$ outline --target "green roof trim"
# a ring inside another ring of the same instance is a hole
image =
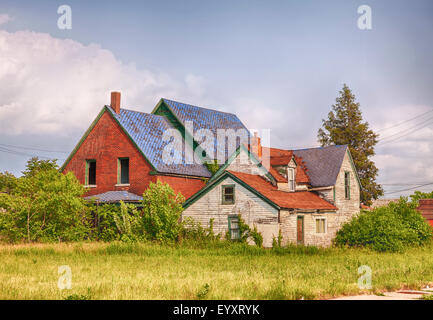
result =
[[[359,184],[359,188],[362,189],[362,185],[360,181],[360,179],[357,172],[356,168],[354,164],[353,159],[351,155],[349,147],[347,145],[347,154],[348,154],[351,165],[356,177]]]
[[[72,158],[76,153],[82,144],[86,139],[95,126],[98,122],[104,113],[107,112],[115,121],[126,135],[132,143],[134,146],[144,158],[146,162],[150,165],[153,170],[157,172],[156,168],[153,165],[147,158],[142,151],[137,145],[127,131],[121,124],[118,120],[108,108],[110,108],[108,106],[104,106],[101,111],[82,137],[65,162],[60,169],[61,173],[63,171]]]
[[[242,144],[232,153],[232,154],[228,159],[225,164],[221,166],[217,172],[209,179],[209,183],[211,182],[224,172],[228,167],[236,158],[241,152],[242,150],[245,151],[252,160],[259,168],[263,168],[265,171],[265,175],[271,180],[275,182],[276,182],[274,178],[269,172],[261,163],[257,157],[251,152]]]
[[[234,175],[227,171],[226,171],[215,180],[211,182],[213,183],[208,184],[202,189],[200,190],[187,200],[183,205],[184,209],[188,208],[191,205],[218,185],[218,183],[225,179],[225,178],[229,177],[239,184],[246,188],[248,190],[253,193],[276,209],[280,211],[280,206],[279,206],[269,199],[264,196],[256,190]]]
[[[64,172],[63,171],[72,158],[76,153],[82,144],[98,122],[99,120],[102,116],[107,111],[107,106],[104,106],[95,119],[91,124],[82,137],[74,148],[73,150],[63,164],[60,169],[60,172]]]

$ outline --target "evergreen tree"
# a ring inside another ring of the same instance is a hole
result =
[[[368,123],[363,121],[359,103],[355,101],[355,97],[347,85],[345,83],[342,90],[338,93],[341,95],[336,98],[336,103],[332,106],[332,110],[328,115],[328,119],[322,121],[324,126],[318,130],[318,141],[324,146],[335,144],[338,145],[348,145],[362,186],[361,191],[361,202],[367,205],[371,205],[372,199],[376,199],[383,194],[383,189],[376,181],[378,170],[374,163],[370,158],[375,154],[374,147],[377,143],[378,135],[371,130]]]

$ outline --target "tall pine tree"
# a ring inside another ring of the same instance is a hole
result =
[[[370,158],[375,154],[374,147],[377,143],[378,135],[371,130],[368,123],[363,121],[359,103],[355,101],[355,97],[346,84],[344,84],[343,89],[338,93],[341,95],[336,98],[336,103],[332,106],[332,110],[328,115],[328,119],[322,121],[324,126],[318,130],[318,141],[324,146],[335,144],[338,145],[348,145],[362,185],[361,194],[361,202],[367,205],[371,205],[372,199],[376,199],[383,194],[383,189],[376,181],[378,170],[374,163]]]

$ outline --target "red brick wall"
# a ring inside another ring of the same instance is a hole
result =
[[[205,184],[204,180],[198,179],[194,179],[182,177],[164,176],[158,176],[157,179],[162,182],[168,183],[172,187],[176,193],[180,192],[187,200],[190,197],[202,188]]]
[[[193,179],[178,177],[149,175],[149,173],[152,169],[145,159],[135,147],[128,137],[108,112],[105,112],[62,172],[66,173],[72,171],[81,183],[85,184],[85,174],[86,160],[91,159],[96,159],[96,188],[91,188],[85,195],[93,195],[109,191],[125,190],[136,194],[141,195],[147,187],[151,181],[155,183],[157,179],[171,185],[175,192],[180,192],[187,198],[204,186],[204,182],[200,179]],[[130,168],[130,186],[124,187],[115,186],[117,183],[117,159],[121,157],[128,157]]]

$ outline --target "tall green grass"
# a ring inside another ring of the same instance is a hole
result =
[[[292,246],[287,248],[265,249],[236,243],[212,242],[206,245],[185,242],[181,245],[162,245],[150,243],[116,243],[89,243],[0,246],[0,299],[320,299],[349,294],[371,293],[402,288],[418,288],[433,281],[433,246],[409,249],[404,253],[380,253],[364,249],[302,247]],[[369,265],[373,271],[372,280],[373,290],[361,291],[357,286],[358,268],[362,265]],[[72,272],[72,289],[59,290],[57,286],[59,265],[70,265]]]

